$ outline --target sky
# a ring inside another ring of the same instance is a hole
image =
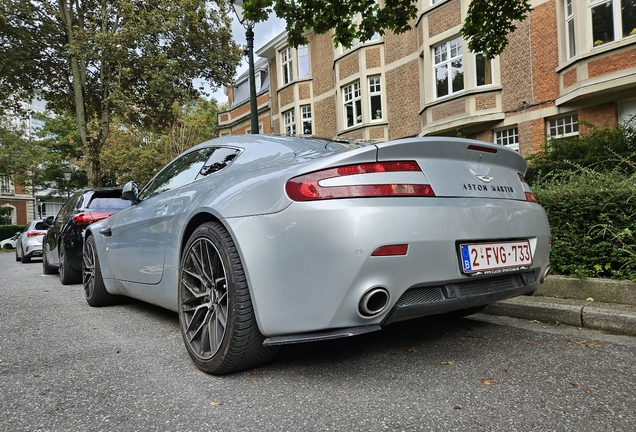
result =
[[[255,52],[275,37],[285,30],[285,22],[271,13],[269,19],[264,22],[257,23],[254,28],[254,60],[255,62],[259,59]],[[239,45],[246,45],[245,29],[234,15],[233,19],[232,28],[234,39]],[[220,103],[227,102],[227,97],[224,93],[222,87],[210,95]],[[243,57],[243,60],[237,69],[235,77],[237,77],[248,69],[247,57]]]

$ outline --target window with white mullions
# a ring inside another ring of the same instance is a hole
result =
[[[305,78],[310,76],[309,61],[309,50],[307,45],[302,45],[297,48],[298,66],[298,74],[299,78]]]
[[[498,130],[494,134],[496,144],[504,146],[517,151],[519,150],[518,128],[516,127]]]
[[[565,25],[566,39],[567,59],[571,58],[576,55],[575,32],[575,26],[573,6],[572,4],[573,0],[565,0]]]
[[[436,97],[440,98],[460,91],[464,89],[464,76],[462,52],[462,40],[460,36],[456,38],[438,45],[433,48],[433,65],[436,87]]]
[[[571,136],[576,136],[579,134],[578,121],[578,114],[570,114],[568,115],[552,118],[547,120],[548,138],[561,138]]]
[[[311,105],[300,106],[301,110],[302,133],[302,134],[306,135],[310,135],[313,133],[312,128],[312,120]]]
[[[285,133],[288,135],[296,135],[295,115],[294,110],[295,109],[293,109],[283,113],[284,127]]]
[[[346,126],[347,127],[351,127],[362,123],[361,94],[359,81],[353,83],[342,88]]]
[[[283,85],[290,83],[293,79],[293,71],[291,51],[289,47],[284,49],[280,52],[282,79]]]
[[[609,42],[636,35],[636,0],[588,0],[590,10],[592,27],[592,43],[593,47],[600,46]]]
[[[369,90],[369,100],[370,106],[371,120],[382,120],[383,116],[382,105],[381,82],[381,76],[373,76],[368,78]]]

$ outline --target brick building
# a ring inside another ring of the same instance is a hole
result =
[[[350,49],[334,48],[330,34],[308,36],[308,45],[295,49],[288,46],[285,32],[256,51],[269,65],[270,129],[275,133],[373,140],[385,140],[411,136],[437,135],[464,136],[509,146],[527,155],[544,145],[548,136],[575,136],[586,127],[578,122],[583,120],[598,126],[612,125],[636,115],[636,3],[631,0],[533,0],[530,15],[510,37],[510,44],[501,55],[491,60],[468,51],[460,32],[470,0],[419,0],[419,15],[412,23],[413,30],[403,34],[376,35],[369,41],[355,43]],[[259,107],[259,119],[267,118]],[[236,128],[231,133],[242,133],[245,129]]]

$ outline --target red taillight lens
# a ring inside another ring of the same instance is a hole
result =
[[[527,201],[532,202],[537,202],[535,195],[531,192],[525,192],[525,196]]]
[[[496,154],[498,151],[497,149],[484,146],[474,145],[469,145],[468,148],[468,150],[480,151],[483,152]]]
[[[42,236],[47,232],[43,231],[31,231],[26,233],[27,237],[33,237]]]
[[[518,174],[519,180],[525,185],[524,189],[527,188],[528,190],[524,191],[525,195],[526,201],[537,203],[536,197],[535,196],[533,192],[531,191],[529,186],[524,176],[519,173]]]
[[[110,217],[114,213],[100,212],[82,212],[77,214],[72,217],[72,221],[75,225],[80,226],[89,225],[100,220]]]
[[[422,172],[418,164],[413,161],[401,161],[397,162],[382,162],[352,165],[318,171],[290,179],[286,184],[286,192],[293,201],[307,201],[327,199],[367,197],[412,196],[425,196],[430,197],[435,195],[429,184],[357,184],[338,186],[323,186],[318,183],[324,180],[354,175],[393,172]]]
[[[407,254],[408,248],[408,244],[403,244],[399,245],[391,245],[383,246],[375,250],[372,254],[372,256],[402,256]]]

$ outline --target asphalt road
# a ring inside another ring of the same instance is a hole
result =
[[[633,430],[636,426],[636,338],[610,335],[570,327],[482,315],[460,320],[425,319],[395,324],[379,332],[344,340],[284,347],[272,363],[260,368],[222,377],[206,375],[193,366],[182,343],[176,314],[132,300],[110,308],[91,308],[84,302],[82,285],[62,286],[57,275],[43,275],[40,260],[27,265],[16,262],[13,253],[0,253],[0,431],[183,431],[412,431],[427,430],[568,431]]]

